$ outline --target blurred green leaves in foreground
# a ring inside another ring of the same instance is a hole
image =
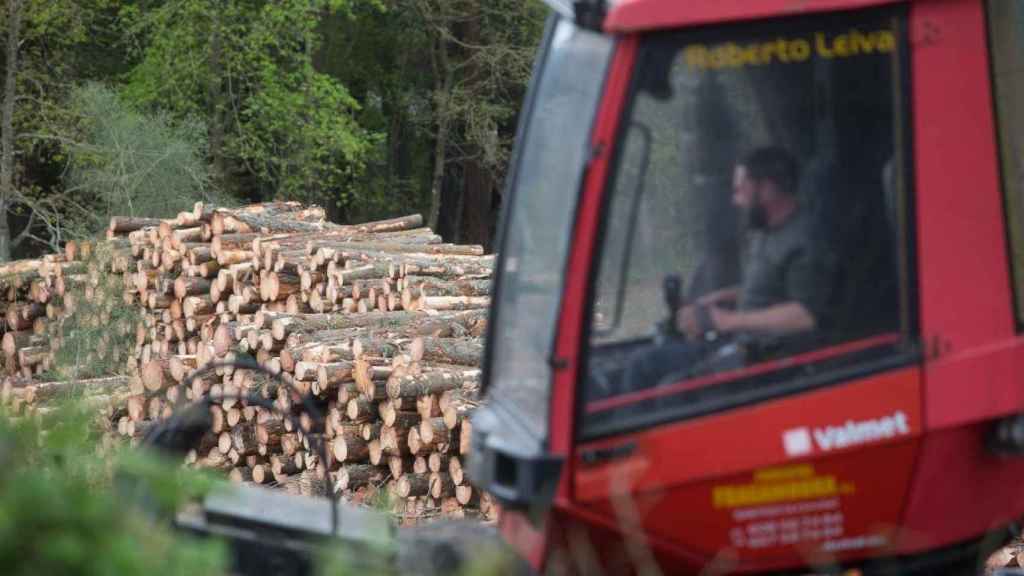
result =
[[[134,452],[116,450],[103,454],[97,453],[98,434],[89,414],[68,405],[37,420],[26,418],[15,422],[0,413],[0,571],[6,575],[51,574],[74,575],[191,575],[224,574],[228,553],[223,544],[210,540],[199,541],[174,533],[168,524],[154,524],[113,488],[115,467],[132,472],[149,483],[157,509],[172,510],[187,498],[197,496],[214,486],[208,477]]]
[[[194,576],[230,574],[230,550],[225,542],[214,539],[199,539],[173,529],[171,519],[186,503],[198,501],[212,490],[230,489],[230,485],[205,472],[191,469],[147,452],[126,447],[103,448],[102,430],[106,423],[97,421],[96,415],[70,397],[59,407],[37,416],[14,418],[0,411],[0,574],[7,576],[48,574],[61,575],[144,576],[169,575]],[[314,560],[319,575],[335,576],[412,573],[487,576],[510,573],[511,559],[496,537],[487,537],[479,524],[421,526],[423,539],[406,537],[385,544],[381,557],[393,557],[393,546],[404,547],[403,561],[368,569],[364,560],[336,542],[323,547]],[[448,544],[462,550],[448,552]],[[457,555],[462,561],[449,564]]]

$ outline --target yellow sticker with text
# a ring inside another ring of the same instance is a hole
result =
[[[853,492],[854,488],[850,483],[840,483],[834,475],[817,474],[811,464],[797,465],[763,469],[755,472],[752,481],[748,483],[715,486],[712,490],[712,500],[714,508],[725,509],[825,498]]]
[[[893,31],[886,29],[867,31],[853,29],[845,33],[831,36],[819,31],[808,37],[783,38],[746,44],[731,42],[712,45],[692,44],[683,49],[683,59],[689,68],[702,71],[767,65],[775,63],[794,63],[805,62],[813,56],[826,59],[845,58],[862,55],[893,53],[896,46],[896,38]]]

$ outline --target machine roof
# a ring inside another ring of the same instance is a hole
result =
[[[627,32],[750,19],[824,11],[842,10],[896,3],[896,0],[616,0],[609,3],[608,13],[604,25],[606,32]]]

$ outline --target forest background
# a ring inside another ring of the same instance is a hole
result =
[[[168,217],[202,199],[224,204],[296,199],[323,205],[334,222],[350,222],[419,211],[447,241],[491,245],[519,109],[547,12],[539,0],[2,0],[0,72],[0,261],[52,251],[69,239],[97,233],[113,214]]]

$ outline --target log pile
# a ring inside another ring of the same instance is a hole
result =
[[[138,311],[122,366],[129,378],[122,410],[110,414],[115,432],[136,442],[156,421],[168,417],[180,402],[211,398],[214,431],[188,459],[192,465],[222,470],[234,480],[273,485],[301,494],[325,495],[332,489],[351,500],[385,502],[405,518],[491,516],[490,499],[473,488],[462,467],[470,432],[467,414],[475,405],[493,259],[479,247],[447,244],[423,225],[419,215],[354,225],[326,223],[322,209],[294,203],[269,203],[228,210],[199,205],[173,219],[113,218],[107,233],[110,256],[104,263],[105,274],[82,272],[86,288],[95,274],[118,284],[117,298]],[[23,332],[29,325],[19,323],[10,345],[25,376],[45,344]],[[310,416],[300,411],[300,394],[311,393],[325,418],[326,459],[319,456]],[[272,379],[257,371],[222,366],[184,382],[198,370],[212,363],[248,358],[281,377]],[[274,403],[275,410],[249,404],[253,395]],[[95,314],[89,321],[102,327],[109,318]]]
[[[84,408],[105,422],[119,419],[124,414],[128,391],[128,377],[118,376],[82,380],[41,382],[20,377],[6,377],[0,385],[0,403],[14,414],[41,417],[56,412],[62,400],[75,400],[80,408]]]
[[[23,260],[0,265],[0,346],[3,350],[2,366],[8,376],[18,376],[16,380],[88,377],[91,369],[101,365],[124,365],[126,350],[116,342],[118,336],[124,337],[134,332],[136,319],[130,312],[126,314],[120,303],[122,275],[109,264],[117,257],[118,248],[127,249],[127,242],[110,242],[97,246],[87,242],[72,242],[67,244],[63,253],[32,260]],[[53,371],[67,333],[81,333],[95,329],[97,338],[90,338],[89,349],[85,352],[75,349],[64,351],[70,354],[82,353],[76,363],[86,371],[73,374],[57,374]]]

